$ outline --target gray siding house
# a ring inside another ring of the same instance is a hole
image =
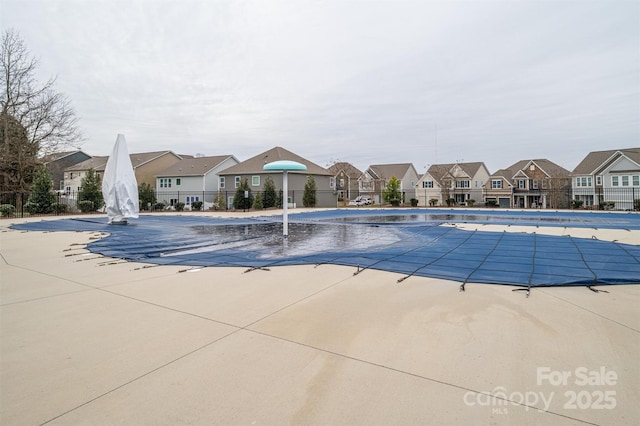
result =
[[[218,192],[219,184],[219,173],[224,170],[240,162],[232,155],[222,155],[220,156],[208,156],[189,158],[184,158],[156,175],[156,195],[158,200],[173,205],[178,202],[184,202],[188,209],[193,201],[203,201],[206,209],[214,203],[214,192]]]
[[[275,161],[286,160],[299,162],[307,167],[307,171],[293,171],[288,173],[288,190],[287,199],[291,207],[303,207],[303,201],[304,189],[308,176],[312,176],[316,184],[316,191],[317,207],[335,207],[337,203],[336,189],[331,187],[332,175],[328,170],[298,155],[281,147],[277,146],[228,168],[219,173],[219,191],[225,191],[228,206],[232,205],[236,190],[243,180],[247,181],[253,193],[264,191],[265,178],[270,177],[274,182],[276,191],[282,190],[282,173],[272,172],[263,170],[264,165]]]
[[[64,170],[72,166],[87,160],[91,159],[91,156],[78,149],[77,151],[63,152],[50,154],[41,159],[43,163],[50,173],[54,188],[56,188],[61,191],[65,191],[64,176]]]
[[[623,149],[590,152],[578,165],[574,170],[572,176],[572,198],[583,203],[584,207],[599,209],[605,203],[613,203],[612,208],[619,210],[629,210],[634,209],[634,200],[640,199],[640,148]]]

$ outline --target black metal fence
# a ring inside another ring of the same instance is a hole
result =
[[[494,191],[482,189],[467,191],[452,190],[439,193],[420,188],[402,193],[400,207],[494,207],[556,209],[580,209],[599,210],[640,211],[640,187],[623,187],[621,188],[574,188],[548,189],[536,191],[514,191],[498,194]],[[140,198],[140,210],[148,212],[210,210],[233,210],[236,191],[155,191]],[[81,211],[78,203],[79,193],[56,191],[53,195],[53,202],[44,208],[34,208],[29,192],[0,192],[0,217],[19,217],[53,215],[76,214]],[[353,191],[347,196],[335,191],[316,191],[316,207],[341,207],[386,206],[382,192],[365,192],[357,193]],[[304,190],[291,190],[287,198],[289,207],[299,208],[304,206]],[[263,201],[262,207],[259,203],[244,203],[245,208],[252,209],[272,207],[264,204],[266,193],[253,191],[251,195],[254,201],[258,194]],[[274,207],[282,208],[282,194],[278,193]],[[358,196],[364,198],[366,202],[354,202]]]

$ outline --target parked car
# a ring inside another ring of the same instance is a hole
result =
[[[355,199],[350,201],[348,205],[355,206],[369,205],[373,204],[373,200],[367,196],[357,196]]]

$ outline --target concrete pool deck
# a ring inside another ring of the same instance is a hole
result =
[[[84,232],[26,232],[7,229],[19,219],[0,221],[0,423],[4,425],[47,424],[477,424],[639,424],[640,415],[640,285],[608,286],[599,294],[582,287],[533,288],[530,298],[508,286],[467,283],[466,292],[459,292],[459,283],[415,276],[397,284],[398,274],[369,269],[354,276],[355,268],[330,265],[277,267],[245,273],[245,268],[213,268],[191,269],[178,266],[152,266],[102,257],[85,251],[84,245],[101,236]],[[586,238],[617,239],[623,235],[615,230],[578,229]],[[626,244],[640,244],[640,233],[625,231]]]

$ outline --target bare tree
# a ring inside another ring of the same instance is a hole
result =
[[[1,171],[0,182],[2,190],[22,191],[27,189],[31,182],[34,167],[38,157],[67,148],[82,139],[77,123],[77,119],[68,99],[54,90],[55,78],[50,78],[45,84],[40,84],[35,77],[38,61],[30,55],[18,33],[10,29],[2,34],[0,57],[0,64],[2,75],[0,79],[1,99],[0,122],[1,150],[0,167]]]

